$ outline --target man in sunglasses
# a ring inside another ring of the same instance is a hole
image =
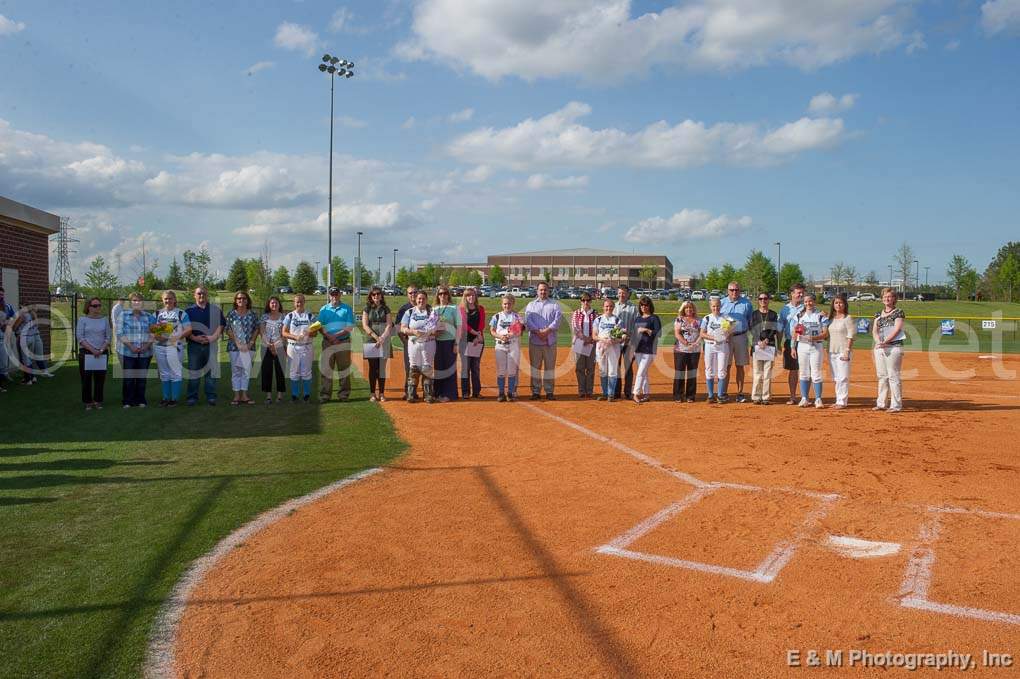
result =
[[[211,406],[216,406],[219,371],[218,342],[224,331],[226,324],[224,314],[219,306],[210,302],[208,289],[203,286],[197,286],[193,294],[195,304],[184,310],[191,323],[191,333],[187,338],[188,376],[187,395],[187,405],[192,406],[197,404],[200,381],[205,377],[204,392],[207,403]]]
[[[319,309],[317,318],[322,325],[322,353],[320,357],[320,402],[330,402],[332,394],[333,376],[334,371],[339,371],[337,397],[342,402],[349,400],[351,388],[350,380],[351,364],[351,331],[354,326],[354,314],[352,308],[340,300],[340,288],[332,285],[328,291],[328,302]]]
[[[750,361],[748,342],[748,332],[752,324],[753,305],[747,298],[742,296],[740,283],[732,280],[727,287],[727,298],[722,300],[720,312],[724,317],[728,317],[735,323],[730,338],[730,364],[736,364],[736,379],[737,391],[736,402],[744,403],[747,399],[743,393],[745,377],[745,367]],[[727,365],[726,383],[729,383],[730,365]]]
[[[769,308],[770,294],[763,292],[757,296],[758,307],[752,315],[750,336],[754,342],[752,349],[753,378],[751,399],[754,404],[768,405],[771,400],[771,385],[774,362],[777,352],[777,338],[781,336],[778,314]]]

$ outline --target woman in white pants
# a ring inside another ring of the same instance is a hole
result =
[[[312,366],[314,355],[313,335],[316,334],[310,329],[315,320],[315,314],[306,311],[304,294],[298,294],[293,298],[294,309],[284,317],[281,334],[288,342],[287,350],[289,374],[291,385],[291,402],[297,402],[303,388],[303,402],[310,402],[312,378]]]
[[[706,385],[708,393],[707,402],[726,403],[726,375],[730,357],[730,347],[729,338],[733,328],[732,321],[721,315],[721,300],[717,297],[713,297],[710,302],[710,313],[701,320],[700,335],[704,342]]]
[[[837,409],[845,409],[848,405],[850,368],[851,368],[851,353],[855,330],[854,320],[850,314],[847,299],[845,293],[839,293],[833,300],[830,310],[828,331],[829,337],[829,345],[828,349],[831,374],[834,384],[836,401],[833,407]]]
[[[792,356],[798,360],[801,397],[799,407],[806,407],[810,406],[809,391],[813,387],[814,392],[814,407],[825,408],[822,400],[823,370],[823,342],[828,336],[828,317],[816,307],[816,296],[812,293],[806,293],[804,297],[804,308],[797,317],[793,337],[795,345]]]
[[[650,390],[648,373],[656,354],[661,329],[661,321],[655,313],[653,301],[647,296],[642,296],[638,302],[639,314],[635,321],[635,332],[637,340],[635,347],[636,366],[633,399],[638,404],[650,400]]]
[[[874,358],[878,382],[878,393],[876,405],[873,409],[877,411],[885,410],[888,398],[888,413],[899,413],[902,409],[901,380],[902,348],[905,338],[905,314],[897,306],[897,292],[889,287],[885,287],[882,292],[883,310],[876,315],[872,330],[874,342]]]
[[[155,314],[156,324],[169,326],[172,330],[168,333],[154,334],[155,342],[153,349],[157,364],[157,368],[162,390],[162,399],[160,404],[163,408],[176,406],[182,391],[183,369],[183,340],[191,331],[190,320],[186,312],[178,308],[175,291],[167,290],[162,294],[163,308]]]
[[[613,300],[607,298],[603,303],[603,314],[596,319],[592,327],[592,339],[596,341],[596,362],[599,368],[601,385],[603,394],[595,399],[600,400],[615,401],[616,386],[619,378],[619,365],[622,345],[627,341],[626,333],[620,334],[621,324],[619,317],[613,313],[615,306]],[[619,336],[614,337],[614,329]]]
[[[523,326],[523,320],[517,312],[513,310],[515,298],[512,294],[505,294],[501,301],[501,311],[494,315],[489,324],[490,332],[495,341],[494,350],[497,369],[497,381],[498,391],[497,402],[515,401],[520,361],[520,337]]]
[[[436,337],[443,327],[436,312],[428,303],[428,294],[423,290],[418,290],[414,297],[414,306],[406,312],[401,322],[401,333],[408,338],[407,350],[410,370],[407,379],[407,403],[417,403],[417,384],[421,380],[426,403],[435,403],[435,397],[433,391],[433,368],[436,349]]]
[[[226,333],[228,337],[227,349],[231,365],[231,378],[234,395],[231,405],[246,404],[250,405],[255,402],[248,396],[248,386],[250,382],[256,341],[259,331],[259,317],[252,308],[251,299],[246,291],[238,291],[235,295],[233,308],[226,317]]]

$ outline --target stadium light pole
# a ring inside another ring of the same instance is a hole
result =
[[[397,285],[395,280],[396,274],[396,257],[398,252],[398,248],[393,248],[393,265],[391,282],[391,286],[394,287]]]
[[[376,281],[376,285],[379,285],[381,282],[381,264],[382,256],[377,256],[377,262]]]
[[[919,261],[915,259],[913,263],[915,264],[915,292],[919,285]]]
[[[929,284],[929,272],[930,266],[925,266],[927,267],[924,267],[926,272],[925,283],[925,288],[927,288]]]
[[[888,287],[894,287],[893,284],[893,278],[892,280],[893,272],[893,266],[889,264],[889,272]]]
[[[354,63],[327,53],[323,55],[321,62],[318,66],[318,71],[329,74],[330,80],[330,120],[329,165],[328,210],[327,280],[327,285],[332,285],[333,278],[332,235],[332,203],[333,181],[333,150],[334,128],[334,85],[336,77],[353,78]]]
[[[358,230],[357,235],[357,251],[355,265],[355,278],[353,296],[353,302],[356,309],[360,303],[361,275],[362,264],[361,263],[361,237],[364,233]]]
[[[774,243],[777,247],[777,294],[782,293],[780,282],[781,267],[782,263],[781,256],[781,242],[778,241]]]

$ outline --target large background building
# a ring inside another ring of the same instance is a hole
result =
[[[586,248],[489,255],[486,263],[474,263],[444,264],[444,269],[471,270],[478,271],[486,281],[493,265],[500,265],[509,286],[534,285],[546,279],[547,271],[552,286],[613,286],[624,283],[637,288],[648,287],[649,281],[641,271],[646,265],[654,268],[655,273],[652,287],[658,288],[669,287],[673,281],[673,265],[667,256],[656,254],[647,254]]]

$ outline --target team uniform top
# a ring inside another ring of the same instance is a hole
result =
[[[603,340],[610,339],[612,330],[621,327],[621,322],[619,317],[615,315],[611,315],[607,316],[604,314],[598,317],[595,321],[594,327],[597,338]]]
[[[401,325],[407,325],[412,332],[409,338],[410,341],[419,342],[430,341],[436,339],[434,337],[427,339],[422,339],[413,334],[414,331],[432,331],[437,328],[439,320],[438,316],[434,310],[418,310],[415,306],[407,311],[401,321]]]
[[[801,337],[816,337],[822,334],[823,330],[828,326],[829,320],[825,314],[817,309],[813,312],[804,311],[798,315],[796,322],[804,326],[804,332]],[[808,341],[803,339],[800,341]]]
[[[316,320],[316,315],[306,311],[301,313],[295,310],[290,312],[284,317],[283,324],[283,328],[292,334],[302,336],[299,340],[290,339],[288,341],[291,346],[302,346],[311,344],[312,340],[308,333],[308,327]]]
[[[179,335],[185,330],[189,329],[191,325],[188,314],[183,310],[179,308],[170,309],[170,310],[164,308],[155,313],[155,320],[156,324],[169,324],[173,328],[170,334],[156,336],[155,343],[160,346],[179,346],[181,342]],[[179,338],[171,344],[171,336],[176,336]]]
[[[717,315],[708,314],[701,320],[701,329],[714,338],[713,340],[705,340],[708,342],[722,342],[725,334],[723,327],[723,322],[728,320],[731,322],[733,321],[722,315]]]
[[[510,332],[510,328],[516,323],[523,325],[523,322],[519,314],[515,311],[506,312],[501,311],[493,316],[489,324],[491,329],[495,332],[506,334]],[[505,339],[499,339],[496,341],[500,344],[508,345],[519,341],[519,335],[512,335]]]

